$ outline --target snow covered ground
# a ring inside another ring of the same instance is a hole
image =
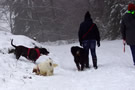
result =
[[[27,37],[19,35],[13,35],[10,33],[2,31],[0,31],[0,84],[0,90],[135,90],[135,66],[133,66],[133,64],[130,50],[128,46],[126,46],[126,51],[124,54],[123,49],[122,40],[106,41],[101,41],[101,47],[97,47],[98,67],[100,67],[96,70],[92,67],[91,56],[90,57],[90,62],[91,68],[81,72],[78,72],[74,62],[73,60],[73,56],[71,55],[70,50],[71,46],[78,46],[79,44],[80,43],[58,45],[57,43],[47,44],[48,43],[43,43],[41,44],[32,40]],[[33,67],[36,65],[32,63],[33,62],[27,60],[26,58],[22,57],[17,61],[15,58],[14,54],[8,54],[8,49],[14,48],[10,44],[12,37],[14,40],[13,44],[18,45],[23,45],[29,47],[34,47],[34,44],[47,48],[50,52],[51,53],[47,56],[41,56],[37,61],[37,63],[41,62],[45,60],[50,57],[51,58],[59,65],[58,67],[54,69],[54,75],[45,77],[43,76],[38,76],[33,73],[32,72]]]

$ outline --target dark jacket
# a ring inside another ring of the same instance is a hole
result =
[[[91,18],[89,13],[87,12],[85,15],[85,20],[80,24],[79,33],[78,31],[79,41],[80,43],[85,40],[97,40],[95,41],[100,42],[100,38],[99,31],[96,24],[94,23],[93,22]],[[93,28],[89,31],[91,32],[88,32],[91,27],[93,24],[94,24]],[[83,38],[84,34],[88,33],[87,32],[89,33]]]
[[[121,24],[121,29],[122,37],[125,41],[126,39],[127,44],[130,45],[135,45],[135,14],[127,13],[123,16]]]

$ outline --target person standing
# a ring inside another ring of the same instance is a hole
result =
[[[128,4],[128,11],[122,18],[121,26],[121,30],[123,42],[125,44],[126,42],[128,46],[129,44],[132,54],[134,66],[135,64],[135,5],[133,3],[129,3],[131,4]]]
[[[96,70],[98,68],[97,63],[96,47],[96,41],[99,48],[100,44],[100,36],[98,28],[96,24],[94,23],[93,22],[93,21],[89,12],[88,10],[85,15],[84,20],[80,25],[80,26],[78,34],[80,45],[81,46],[85,49],[88,55],[89,58],[89,51],[90,49],[93,63],[93,66]],[[86,65],[87,68],[89,68],[89,65]],[[88,62],[89,64],[89,59]]]

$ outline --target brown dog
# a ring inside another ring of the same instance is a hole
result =
[[[22,56],[23,56],[28,59],[33,61],[35,64],[35,62],[39,57],[41,54],[46,55],[48,55],[50,53],[46,50],[48,49],[42,48],[37,48],[39,47],[33,48],[28,48],[24,46],[18,45],[20,46],[16,46],[13,44],[13,39],[11,40],[11,44],[14,48],[15,47],[15,51],[16,59],[19,59],[21,55]]]
[[[74,58],[74,61],[77,67],[78,71],[81,71],[79,70],[83,71],[85,67],[86,68],[89,68],[89,64],[88,53],[82,48],[77,46],[73,46],[72,48],[71,46],[71,52]]]

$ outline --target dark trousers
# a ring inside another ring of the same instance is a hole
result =
[[[135,66],[135,45],[130,45],[131,50],[133,59],[134,64]]]
[[[82,43],[84,49],[87,51],[89,57],[89,49],[91,52],[92,59],[97,59],[96,52],[96,40],[84,40]]]

